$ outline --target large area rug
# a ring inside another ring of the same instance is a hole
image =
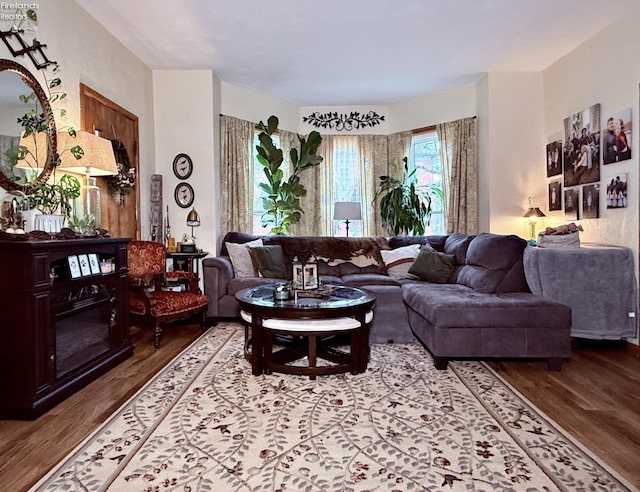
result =
[[[360,375],[323,376],[314,381],[305,377],[274,374],[254,377],[242,354],[243,332],[239,324],[224,323],[208,331],[181,354],[48,475],[32,490],[191,491],[414,491],[425,490],[608,491],[633,490],[512,389],[482,362],[454,362],[447,371],[436,371],[427,352],[419,344],[373,345],[368,371]]]

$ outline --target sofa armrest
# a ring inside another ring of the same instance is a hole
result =
[[[208,257],[202,260],[202,271],[205,293],[208,297],[207,317],[217,318],[220,312],[219,305],[219,300],[223,298],[227,294],[229,281],[234,278],[233,266],[228,256],[219,256],[215,257]]]
[[[229,257],[223,256],[205,258],[202,263],[203,269],[203,276],[205,292],[208,296],[218,299],[227,294],[227,286],[230,280],[234,278],[234,273],[232,264]]]

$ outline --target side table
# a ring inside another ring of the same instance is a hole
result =
[[[580,248],[571,249],[526,247],[523,259],[526,278],[532,293],[558,301],[572,307],[572,323],[571,336],[590,339],[606,339],[611,340],[636,337],[637,328],[637,291],[633,253],[630,248],[592,243],[583,243]]]
[[[199,275],[199,260],[207,256],[209,253],[205,251],[200,251],[191,253],[175,252],[166,252],[166,258],[172,260],[173,268],[174,271],[185,271],[194,273]]]

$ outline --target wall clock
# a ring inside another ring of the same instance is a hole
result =
[[[174,193],[174,197],[176,202],[180,207],[185,208],[191,206],[194,200],[194,191],[191,185],[187,183],[179,183],[176,187]]]
[[[189,178],[193,171],[193,164],[191,158],[187,154],[181,153],[174,158],[173,163],[173,171],[175,175],[178,179],[185,179]]]

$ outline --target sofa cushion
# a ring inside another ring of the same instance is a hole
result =
[[[409,273],[415,275],[421,279],[429,282],[440,283],[446,283],[450,282],[454,274],[456,267],[456,263],[455,256],[437,251],[427,244],[423,244],[418,255],[408,270]]]
[[[481,233],[472,239],[468,247],[466,255],[466,264],[459,269],[456,279],[457,283],[467,286],[479,292],[486,293],[492,293],[528,291],[522,261],[524,249],[527,244],[525,240],[515,235],[500,235],[489,233]]]
[[[250,254],[261,276],[268,278],[277,278],[281,279],[289,277],[288,275],[284,260],[282,249],[280,245],[264,245],[250,248]]]
[[[381,250],[380,252],[388,275],[396,279],[413,279],[418,278],[414,275],[409,273],[408,271],[420,251],[420,244],[413,244],[390,250]]]
[[[261,239],[257,239],[249,242],[240,244],[232,243],[226,243],[225,245],[228,251],[234,270],[234,274],[235,278],[253,277],[259,276],[257,270],[255,267],[250,254],[249,248],[253,247],[262,246],[263,244]]]
[[[446,238],[449,236],[443,235],[430,235],[428,236],[393,236],[388,239],[388,244],[390,249],[394,249],[405,246],[415,244],[421,245],[424,244],[429,244],[437,251],[443,251],[444,249]]]
[[[481,293],[463,285],[453,284],[440,285],[424,283],[409,283],[402,286],[402,298],[409,308],[418,313],[432,324],[441,328],[472,327],[509,327],[513,328],[524,327],[539,327],[542,329],[571,327],[571,309],[567,306],[545,298],[522,292],[498,294],[489,294]]]
[[[457,264],[463,266],[466,262],[466,256],[469,245],[475,236],[471,236],[459,233],[454,233],[446,237],[443,249],[443,252],[455,255]]]
[[[384,274],[379,274],[364,273],[360,274],[351,274],[342,276],[342,280],[344,284],[353,287],[364,287],[372,285],[388,285],[399,286],[400,284],[396,279]]]

